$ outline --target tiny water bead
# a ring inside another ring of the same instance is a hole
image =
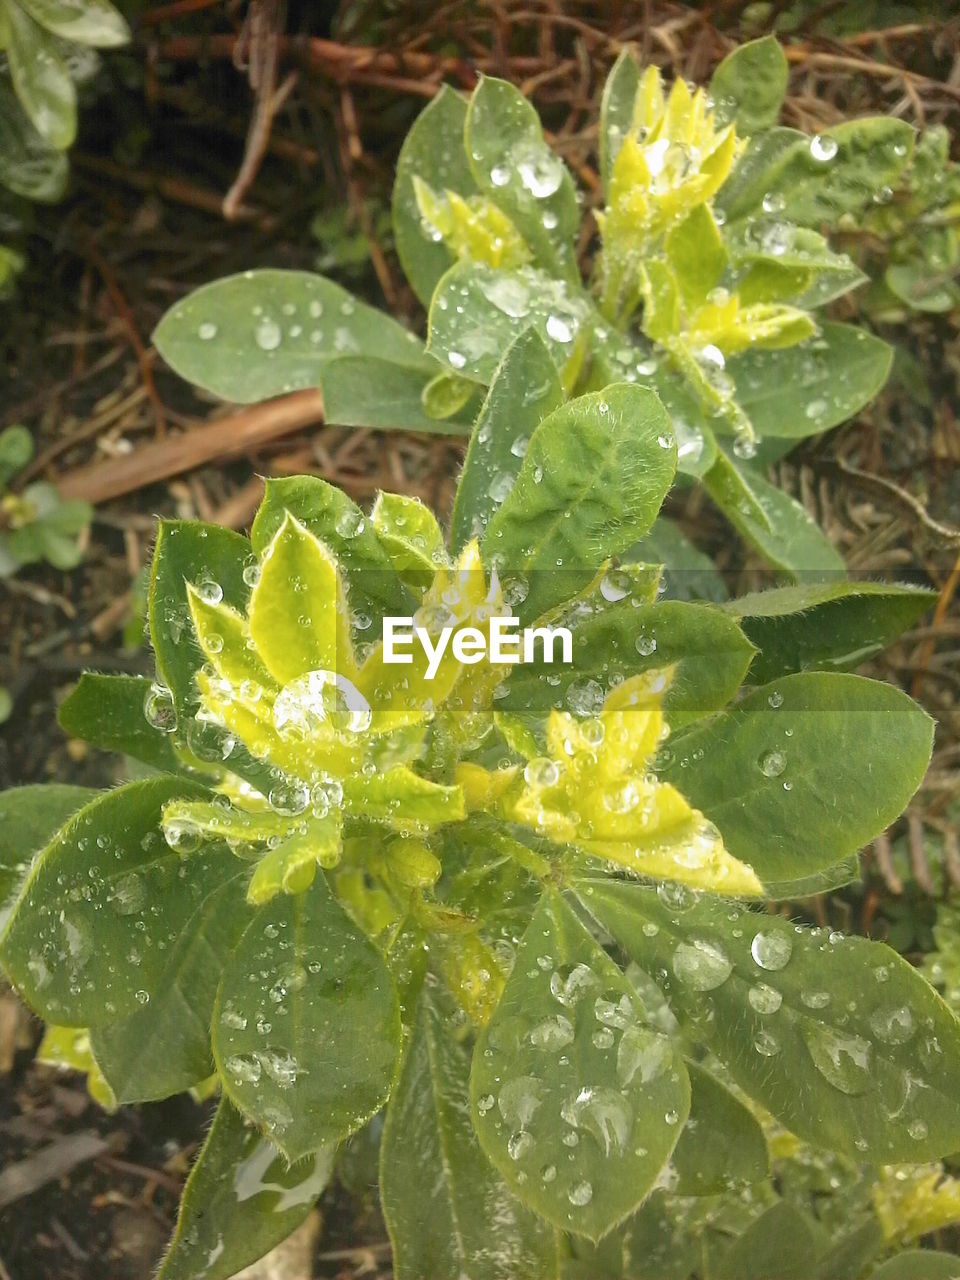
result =
[[[782,1004],[782,995],[778,990],[764,983],[759,983],[749,989],[748,1000],[752,1008],[757,1012],[764,1015],[769,1015],[778,1011]]]
[[[546,320],[546,334],[555,341],[565,344],[572,340],[574,331],[570,324],[562,317],[551,313]]]
[[[645,657],[653,655],[657,649],[657,641],[655,637],[646,633],[641,632],[636,638],[635,643],[635,648],[640,655]]]
[[[258,347],[265,352],[275,351],[282,343],[282,332],[279,325],[273,320],[265,318],[258,325],[255,332],[255,339]]]
[[[838,143],[834,138],[818,134],[811,138],[809,148],[811,157],[818,163],[827,163],[836,156],[838,149]]]
[[[547,788],[555,786],[560,776],[560,769],[557,763],[546,757],[536,757],[528,762],[524,769],[524,779],[530,787]]]
[[[751,953],[756,965],[769,971],[777,971],[785,968],[791,957],[793,949],[793,943],[788,933],[782,929],[757,932],[751,945]]]
[[[673,957],[673,970],[680,981],[698,991],[710,991],[722,985],[732,973],[733,964],[718,944],[706,938],[678,944]]]
[[[568,1193],[568,1198],[573,1205],[579,1207],[584,1207],[590,1203],[593,1197],[593,1187],[589,1181],[583,1180],[574,1184],[570,1189]]]
[[[785,753],[779,750],[773,749],[765,752],[759,759],[759,768],[764,777],[772,779],[781,776],[785,770],[787,762]]]
[[[814,1065],[824,1078],[838,1091],[853,1096],[864,1093],[875,1085],[872,1069],[872,1044],[856,1034],[846,1032],[817,1021],[802,1021],[801,1033]]]
[[[209,321],[200,324],[198,331],[198,337],[203,341],[209,341],[215,338],[218,332],[218,326],[214,323]]]
[[[167,687],[158,683],[152,683],[145,697],[144,704],[144,717],[151,726],[161,732],[169,734],[176,732],[178,723],[177,712],[172,693]]]

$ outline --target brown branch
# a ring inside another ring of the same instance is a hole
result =
[[[57,485],[63,499],[80,498],[95,504],[135,491],[157,482],[207,464],[238,457],[274,439],[323,421],[323,402],[319,390],[305,390],[254,406],[136,449],[130,454],[105,461],[97,460],[65,475]]]

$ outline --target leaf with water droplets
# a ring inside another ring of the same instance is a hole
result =
[[[485,401],[474,426],[455,497],[451,527],[451,548],[455,554],[473,537],[481,536],[498,505],[491,491],[496,480],[504,476],[516,479],[532,435],[542,420],[562,404],[563,394],[556,366],[546,346],[534,329],[521,333],[507,349],[493,376]]]
[[[674,1147],[689,1109],[689,1084],[685,1067],[668,1039],[646,1025],[640,998],[561,896],[548,889],[524,934],[497,1010],[477,1040],[471,1083],[473,1118],[483,1148],[519,1198],[559,1228],[597,1239],[636,1209],[650,1189]]]
[[[169,734],[159,731],[145,717],[144,708],[151,691],[151,681],[143,676],[111,675],[85,672],[58,709],[58,721],[68,735],[91,743],[105,750],[124,754],[165,772],[178,772],[182,766],[173,748]]]
[[[413,599],[396,575],[370,521],[365,518],[361,509],[341,490],[318,477],[300,476],[285,478],[271,478],[266,481],[264,498],[254,520],[251,532],[252,549],[261,556],[273,540],[288,513],[333,551],[349,582],[351,603],[355,610],[362,610],[378,618],[385,613],[406,616],[410,614]]]
[[[346,592],[333,555],[309,530],[289,514],[263,554],[260,575],[251,595],[249,606],[249,630],[258,654],[280,685],[285,685],[310,672],[324,671],[350,675],[356,671]]]
[[[127,1017],[90,1029],[94,1057],[119,1104],[164,1099],[195,1086],[215,1073],[210,1030],[215,997],[224,963],[250,919],[244,900],[246,869],[230,854],[223,857],[224,884],[205,897],[175,943],[165,949],[166,964],[149,1003]],[[119,905],[126,911],[136,910],[147,887],[135,874],[119,884]],[[133,950],[127,955],[132,983],[139,984],[139,953]]]
[[[479,406],[481,393],[474,383],[466,379],[458,379],[456,401],[448,397],[442,417],[435,412],[436,400],[429,397],[430,390],[444,374],[443,366],[435,364],[430,372],[420,364],[408,365],[370,355],[347,355],[324,361],[320,377],[324,403],[324,418],[330,424],[385,430],[414,431],[437,435],[467,435]]]
[[[195,679],[205,660],[203,653],[191,640],[192,622],[185,583],[209,583],[211,593],[236,610],[245,614],[250,589],[244,578],[244,568],[252,557],[252,547],[247,539],[227,528],[190,521],[161,521],[153,561],[149,601],[150,638],[156,655],[158,674],[172,693],[181,730],[200,701]]]
[[[904,121],[888,116],[863,118],[835,125],[813,138],[792,129],[777,128],[754,137],[718,196],[717,203],[730,223],[755,214],[766,197],[781,196],[792,222],[817,228],[825,223],[834,224],[843,214],[859,215],[872,204],[878,191],[894,183],[911,159],[916,131]]]
[[[5,31],[5,50],[15,91],[24,111],[39,134],[50,146],[62,151],[70,147],[75,138],[77,122],[76,90],[56,40],[41,27],[27,11],[28,5],[11,4],[4,7]]]
[[[592,331],[600,316],[579,283],[570,283],[544,270],[528,266],[507,270],[465,260],[451,267],[439,282],[431,303],[428,320],[428,351],[450,369],[476,381],[489,384],[506,349],[529,328],[534,328],[548,349],[556,367],[563,373],[566,390],[579,372]]]
[[[625,553],[625,560],[663,565],[662,581],[665,587],[664,596],[669,599],[707,603],[722,603],[729,597],[726,584],[711,560],[692,542],[675,522],[661,515],[645,538]]]
[[[712,1074],[703,1067],[689,1061],[686,1065],[691,1085],[690,1115],[673,1155],[673,1164],[678,1176],[676,1191],[678,1195],[704,1196],[722,1193],[737,1184],[758,1182],[767,1176],[769,1167],[767,1145],[762,1128],[750,1110]]]
[[[422,386],[437,372],[434,362],[425,355],[420,340],[384,312],[366,305],[326,277],[303,271],[266,269],[229,276],[196,290],[165,313],[152,338],[164,359],[185,379],[234,403],[254,403],[297,390],[322,386],[324,365],[341,357],[366,356],[422,374]]]
[[[673,479],[676,466],[676,445],[666,413],[654,392],[622,382],[599,392],[570,400],[543,420],[534,433],[514,486],[487,526],[482,545],[486,562],[497,564],[501,578],[523,577],[529,589],[516,610],[522,621],[535,619],[576,594],[593,578],[598,563],[623,551],[649,530]]]
[[[0,925],[4,922],[6,906],[22,880],[34,856],[48,844],[62,825],[81,807],[95,798],[95,789],[58,784],[50,784],[13,788],[0,793]]]
[[[960,1145],[960,1108],[955,1083],[960,1053],[960,1024],[920,974],[885,945],[803,926],[703,898],[676,910],[648,888],[596,880],[578,885],[581,901],[644,970],[656,978],[683,1027],[722,1061],[738,1085],[799,1137],[863,1162],[933,1161]],[[676,971],[675,951],[698,938],[723,951],[732,968],[726,980],[707,989]]]
[[[68,175],[68,162],[65,154],[51,146],[34,127],[18,100],[11,84],[6,79],[0,82],[0,134],[3,138],[3,146],[0,150],[0,183],[18,195],[37,201],[51,202],[61,199],[65,189]]]
[[[464,136],[467,160],[477,186],[509,216],[535,255],[537,262],[554,274],[580,283],[573,245],[579,224],[579,210],[573,181],[561,158],[545,143],[536,110],[515,86],[504,80],[483,75],[468,105]]]
[[[617,570],[608,575],[611,584],[589,611],[575,604],[560,623],[571,628],[573,639],[573,663],[555,669],[549,685],[543,677],[548,673],[540,664],[524,664],[513,669],[506,685],[506,696],[497,704],[506,710],[548,712],[551,707],[564,704],[566,692],[574,681],[596,680],[604,690],[638,672],[676,666],[673,678],[664,697],[664,714],[672,730],[720,710],[738,691],[755,652],[738,627],[731,627],[722,611],[712,606],[675,601],[640,604],[632,592],[617,599]]]
[[[55,35],[72,42],[103,48],[124,45],[130,38],[130,30],[121,13],[107,0],[18,0],[22,7],[43,27]]]
[[[400,1044],[399,1010],[395,989],[377,951],[350,921],[332,895],[321,872],[307,891],[296,895],[279,894],[256,912],[224,968],[213,1019],[213,1052],[226,1095],[292,1160],[351,1134],[384,1104],[393,1084]]]
[[[937,592],[906,584],[859,581],[837,582],[779,588],[749,594],[731,601],[726,607],[757,647],[747,678],[750,684],[764,684],[787,674],[819,668],[838,670],[852,669],[886,648],[900,634],[914,625],[937,600]]]
[[[129,784],[99,796],[72,817],[36,860],[12,912],[0,946],[4,964],[25,999],[50,1022],[91,1028],[132,1014],[152,997],[161,983],[169,951],[189,926],[197,908],[225,879],[233,856],[215,845],[190,855],[188,877],[183,855],[165,842],[161,829],[161,807],[173,798],[207,796],[205,789],[184,779],[163,776]],[[134,977],[130,954],[139,956]]]
[[[844,561],[832,544],[799,502],[767,481],[755,471],[735,462],[722,448],[718,448],[716,460],[704,479],[705,488],[715,503],[746,542],[756,548],[769,563],[784,570],[795,580],[803,576],[821,578],[842,575],[845,571]]]
[[[782,48],[774,36],[770,35],[738,46],[717,66],[710,83],[710,92],[715,102],[718,124],[734,122],[740,135],[749,135],[776,123],[786,91],[788,78],[788,63]]]
[[[736,385],[736,398],[760,439],[784,438],[797,439],[824,432],[853,417],[876,397],[888,378],[893,360],[893,347],[865,330],[851,325],[827,322],[821,324],[817,336],[806,342],[779,350],[748,350],[729,359],[726,369]],[[789,398],[783,395],[785,385],[792,389]]]
[[[719,717],[672,740],[662,774],[719,828],[730,854],[750,864],[767,887],[822,871],[857,851],[898,816],[923,779],[932,749],[933,723],[920,706],[895,687],[846,673],[802,673],[789,676],[755,691]]]
[[[292,1233],[308,1215],[332,1176],[335,1151],[332,1146],[322,1146],[291,1166],[280,1151],[244,1120],[227,1099],[223,1099],[185,1186],[173,1237],[161,1265],[157,1280],[227,1280],[265,1254]]]
[[[412,587],[424,590],[430,586],[439,570],[450,566],[450,559],[445,546],[443,534],[432,511],[419,499],[406,495],[382,492],[378,496],[371,514],[371,522],[396,572]]]
[[[450,87],[443,84],[439,92],[422,112],[406,136],[398,160],[392,200],[393,224],[397,252],[406,275],[421,302],[428,307],[437,282],[451,264],[452,253],[425,223],[416,198],[414,178],[419,177],[437,191],[453,191],[466,198],[478,192],[463,145],[468,103]]]
[[[609,73],[603,89],[600,110],[600,172],[604,190],[608,192],[611,171],[624,138],[633,126],[634,108],[640,81],[640,71],[632,49],[624,48],[620,53]]]
[[[393,1246],[396,1280],[501,1280],[507,1274],[538,1280],[556,1280],[558,1265],[555,1232],[516,1200],[481,1150],[464,1104],[469,1088],[470,1060],[468,1049],[454,1032],[454,1006],[439,988],[422,993],[401,1075],[389,1105],[383,1132],[381,1198]]]

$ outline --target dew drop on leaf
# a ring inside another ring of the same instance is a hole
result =
[[[812,1021],[801,1023],[801,1033],[814,1064],[823,1076],[833,1087],[846,1094],[854,1096],[864,1093],[873,1085],[871,1070],[872,1048],[870,1042],[852,1033],[846,1033],[822,1023]]]
[[[793,950],[793,943],[788,933],[783,930],[759,931],[755,936],[751,946],[751,953],[756,964],[762,968],[771,971],[783,969],[789,961]]]
[[[696,939],[689,942],[680,943],[675,950],[672,963],[674,972],[680,981],[698,991],[709,991],[717,988],[725,982],[732,971],[732,963],[719,945],[707,939]]]

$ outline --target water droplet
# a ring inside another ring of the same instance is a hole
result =
[[[148,723],[153,727],[164,733],[171,733],[175,732],[178,722],[176,709],[172,693],[166,686],[157,683],[153,683],[146,695],[144,702],[144,716]]]
[[[879,1040],[887,1044],[896,1045],[907,1043],[914,1035],[916,1028],[912,1012],[909,1007],[904,1006],[891,1010],[877,1010],[870,1016],[870,1025]]]
[[[783,703],[783,695],[778,691],[773,691],[768,698],[768,705],[773,709],[778,709]]]
[[[218,326],[212,322],[203,322],[198,329],[198,335],[201,340],[205,341],[209,341],[215,338],[218,332]]]
[[[498,1095],[497,1104],[504,1121],[512,1129],[524,1129],[528,1127],[534,1115],[542,1102],[543,1087],[538,1079],[531,1076],[522,1076],[504,1084]]]
[[[680,943],[675,950],[672,963],[674,972],[680,981],[698,991],[710,991],[722,985],[732,973],[732,963],[718,944],[706,939],[695,939],[689,942]]]
[[[806,1021],[801,1024],[801,1032],[810,1055],[816,1067],[829,1083],[843,1093],[854,1096],[866,1092],[873,1084],[871,1069],[872,1048],[870,1042],[854,1034],[842,1032],[828,1025],[815,1021]]]
[[[521,1130],[511,1135],[507,1144],[508,1153],[513,1160],[518,1160],[534,1148],[534,1138],[527,1132]]]
[[[559,779],[560,771],[558,764],[546,757],[536,757],[528,762],[524,769],[524,778],[529,786],[539,788],[547,788],[555,786]]]
[[[569,1019],[560,1013],[543,1020],[530,1031],[530,1040],[534,1047],[548,1051],[558,1051],[572,1043],[574,1039],[574,1029]]]
[[[926,1124],[923,1120],[918,1118],[910,1122],[907,1129],[908,1135],[913,1139],[920,1142],[928,1136],[928,1128]]]
[[[774,1013],[782,1006],[782,994],[774,988],[764,983],[759,983],[749,989],[748,1000],[752,1008],[760,1014],[767,1015]]]
[[[448,361],[451,366],[458,370],[464,368],[466,362],[466,358],[461,352],[454,350],[449,350],[447,357]]]
[[[593,1189],[591,1183],[584,1180],[576,1183],[571,1187],[568,1193],[568,1198],[572,1204],[578,1207],[583,1207],[589,1204],[593,1197]]]
[[[629,1140],[633,1124],[633,1113],[629,1100],[618,1090],[606,1087],[585,1087],[561,1105],[561,1115],[564,1121],[576,1129],[585,1130],[595,1138],[607,1156],[624,1151]]]
[[[818,134],[813,136],[810,141],[809,148],[812,158],[819,163],[827,163],[836,156],[838,149],[838,143],[834,138]]]
[[[570,342],[573,337],[573,329],[567,321],[558,315],[550,314],[546,322],[546,334],[555,341],[565,344]]]
[[[640,633],[636,638],[635,643],[635,647],[638,653],[642,656],[650,656],[657,650],[657,643],[656,638],[646,633]]]
[[[786,757],[784,753],[778,750],[769,750],[760,757],[759,766],[761,773],[768,778],[774,778],[780,776],[786,768]]]
[[[256,343],[264,351],[275,351],[282,343],[282,332],[278,324],[271,319],[265,318],[258,324],[255,334]]]
[[[754,1048],[761,1056],[768,1057],[774,1057],[780,1050],[780,1044],[776,1037],[771,1033],[767,1031],[760,1031],[754,1039]]]
[[[751,946],[751,953],[756,964],[765,970],[774,971],[783,969],[789,961],[793,950],[792,940],[786,931],[780,929],[757,932]]]

